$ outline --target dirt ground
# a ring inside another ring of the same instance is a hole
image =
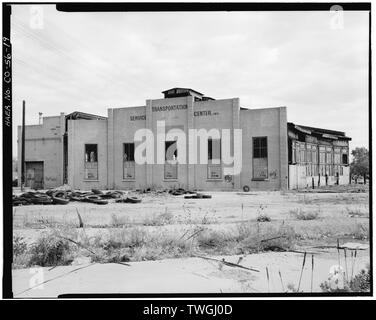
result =
[[[368,243],[369,217],[369,193],[347,193],[342,191],[338,193],[262,192],[210,192],[212,199],[184,199],[184,196],[174,196],[164,193],[148,193],[139,195],[143,200],[140,204],[118,203],[112,201],[107,205],[73,202],[65,206],[43,205],[13,207],[14,236],[21,236],[29,244],[34,243],[42,233],[58,226],[78,227],[78,212],[82,218],[85,228],[85,233],[105,238],[110,236],[116,230],[138,226],[150,233],[164,232],[175,235],[179,238],[191,226],[200,226],[214,230],[234,230],[243,224],[256,221],[260,215],[267,215],[271,221],[261,223],[278,226],[286,224],[293,227],[298,237],[297,251],[315,252],[315,265],[313,291],[320,292],[319,284],[328,277],[329,268],[338,262],[338,250],[314,248],[315,246],[336,244],[337,238],[341,243],[348,242]],[[302,253],[284,252],[263,252],[263,253],[243,255],[242,266],[256,266],[261,272],[250,272],[239,268],[219,267],[218,263],[194,257],[153,261],[130,262],[130,267],[118,264],[94,264],[65,276],[65,273],[85,265],[85,261],[74,266],[59,266],[48,272],[49,268],[43,268],[45,277],[51,279],[58,275],[58,279],[46,283],[43,290],[35,289],[27,291],[31,277],[29,269],[13,270],[14,293],[20,297],[29,296],[53,296],[66,292],[98,292],[125,292],[281,292],[283,281],[285,287],[290,282],[297,285],[303,257]],[[363,268],[369,261],[369,249],[359,253],[355,268]],[[307,271],[303,273],[301,289],[306,292],[310,291],[311,270],[306,266]],[[298,220],[295,213],[300,211],[317,213],[317,218],[310,220]],[[154,222],[161,214],[170,216],[169,222],[159,224]],[[216,257],[231,262],[237,262],[239,256],[222,256]],[[270,275],[269,286],[266,278],[266,266]],[[116,281],[117,275],[125,281]],[[279,276],[279,270],[282,275],[282,282]]]
[[[212,199],[186,199],[182,196],[173,196],[166,194],[145,194],[140,196],[144,199],[141,204],[115,203],[114,199],[107,205],[100,205],[78,202],[72,202],[65,206],[39,205],[14,207],[13,211],[14,229],[20,229],[32,227],[43,228],[45,224],[58,223],[77,225],[77,211],[79,212],[86,226],[91,227],[102,227],[111,226],[113,216],[127,219],[127,223],[142,224],[145,219],[168,212],[173,214],[176,219],[183,223],[190,219],[200,223],[205,218],[211,222],[219,224],[234,223],[256,218],[261,213],[265,213],[273,220],[292,220],[291,210],[301,209],[307,211],[318,211],[321,219],[337,219],[341,220],[349,218],[349,212],[356,210],[366,214],[369,209],[368,204],[369,198],[367,193],[305,193],[257,192],[252,193],[234,192],[210,192]]]

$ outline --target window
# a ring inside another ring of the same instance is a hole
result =
[[[257,138],[253,138],[253,158],[267,158],[267,138],[265,137],[255,137]]]
[[[307,157],[306,162],[311,163],[312,161],[312,151],[311,150],[307,150]]]
[[[319,172],[321,176],[325,176],[325,165],[320,164],[319,167]]]
[[[294,141],[292,143],[292,163],[295,164],[296,162],[296,145]]]
[[[221,140],[219,139],[208,139],[208,163],[207,167],[208,171],[208,179],[222,179],[222,175],[221,154]]]
[[[346,148],[342,148],[341,152],[342,154],[341,161],[342,159],[342,164],[347,165],[348,163],[348,149]]]
[[[263,180],[268,178],[268,166],[267,143],[267,137],[254,137],[253,140],[253,179],[258,179]]]
[[[164,167],[164,178],[167,179],[177,179],[177,142],[175,141],[166,141],[165,144],[165,159],[166,161]]]
[[[221,160],[221,140],[219,139],[208,139],[208,160]]]
[[[177,142],[175,141],[166,141],[165,144],[165,160],[169,160],[170,162],[172,161],[176,161],[177,159]]]
[[[312,163],[317,164],[317,151],[316,150],[312,150]]]
[[[333,175],[335,176],[340,175],[340,166],[338,165],[334,165],[333,168]]]
[[[326,163],[328,164],[332,164],[333,160],[332,159],[333,155],[332,150],[331,148],[326,148]]]
[[[334,158],[333,160],[334,164],[340,164],[340,150],[339,148],[335,148],[334,151]]]
[[[316,145],[312,145],[312,174],[313,176],[317,176],[318,174],[318,164],[317,151],[317,147]]]
[[[342,154],[342,164],[348,164],[348,155],[346,154]]]
[[[98,180],[98,151],[97,144],[85,144],[85,153],[84,174],[84,179],[87,180]]]
[[[134,150],[134,143],[124,143],[123,154],[123,179],[126,180],[134,180],[135,178],[135,171]]]
[[[320,164],[324,164],[325,162],[325,152],[320,151],[320,157],[319,162]]]

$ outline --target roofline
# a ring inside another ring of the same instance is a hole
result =
[[[188,90],[192,91],[201,95],[205,95],[204,94],[197,91],[193,89],[189,88],[178,87],[175,87],[168,89],[164,91],[161,92],[164,93],[165,93],[171,90],[175,89],[179,89]]]
[[[74,111],[69,114],[65,115],[66,118],[74,114],[75,113],[85,116],[89,117],[98,118],[101,120],[105,120],[108,118],[106,117],[94,114],[87,113],[78,111]]]

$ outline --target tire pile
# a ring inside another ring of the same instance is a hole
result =
[[[136,197],[128,197],[124,198],[124,193],[121,191],[111,191],[103,192],[93,188],[91,192],[77,191],[65,190],[67,191],[57,190],[49,190],[45,192],[33,191],[26,192],[18,196],[13,195],[13,206],[25,205],[42,204],[48,204],[65,205],[72,201],[93,203],[100,205],[104,205],[108,204],[108,199],[117,199],[116,202],[129,203],[137,203],[141,202],[141,199]]]
[[[193,191],[189,191],[182,188],[177,188],[179,189],[175,189],[169,190],[169,192],[170,194],[176,196],[185,195],[184,198],[187,199],[209,199],[213,197],[210,195],[200,193]]]

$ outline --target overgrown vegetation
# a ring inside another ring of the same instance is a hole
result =
[[[318,210],[314,211],[305,211],[301,208],[298,208],[291,210],[290,213],[295,219],[300,220],[314,220],[318,218],[319,218],[319,214],[320,212]]]
[[[328,280],[320,284],[320,287],[323,292],[335,293],[342,292],[370,292],[370,281],[371,279],[370,268],[368,264],[365,269],[363,269],[351,279],[347,280],[344,274],[337,275],[339,279],[335,279],[335,281]]]
[[[30,253],[30,257],[28,262],[28,266],[32,266],[36,265],[44,267],[45,266],[67,265],[72,262],[71,249],[70,242],[64,239],[58,238],[54,232],[52,232],[42,235],[35,243],[31,245]]]
[[[258,215],[257,220],[257,222],[270,222],[271,220],[271,218],[265,213],[261,213],[263,214]]]
[[[120,228],[111,229],[105,237],[104,234],[88,237],[84,229],[62,228],[56,228],[49,232],[45,233],[33,244],[28,249],[24,246],[21,238],[15,240],[17,255],[25,254],[24,258],[17,263],[27,266],[37,265],[44,266],[66,265],[71,263],[75,257],[81,254],[89,255],[95,262],[118,262],[152,260],[187,256],[191,256],[196,253],[217,254],[235,254],[265,251],[285,251],[294,247],[296,234],[293,228],[283,223],[278,226],[250,221],[246,223],[241,223],[227,230],[218,230],[201,225],[188,225],[184,230],[177,228],[173,230],[169,228],[153,228],[149,226],[124,226]],[[166,217],[158,217],[158,223],[162,223]]]
[[[13,236],[13,254],[14,256],[18,256],[23,254],[26,252],[27,248],[27,244],[23,237],[21,236]]]

